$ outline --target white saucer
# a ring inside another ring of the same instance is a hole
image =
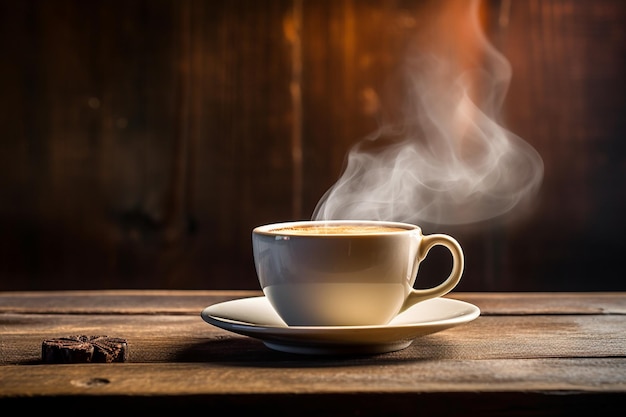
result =
[[[239,299],[215,304],[207,307],[201,312],[201,316],[207,323],[235,333],[260,339],[269,348],[285,352],[307,354],[374,354],[395,351],[408,347],[416,337],[434,333],[474,320],[481,314],[478,307],[466,302],[447,298],[435,298],[421,302],[398,315],[388,325],[372,326],[353,326],[321,327],[287,326],[264,296]]]

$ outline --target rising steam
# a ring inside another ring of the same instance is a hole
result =
[[[386,123],[350,150],[344,172],[339,179],[320,200],[313,214],[313,219],[371,219],[440,224],[463,224],[481,221],[502,215],[533,195],[539,187],[543,176],[543,163],[538,153],[527,143],[506,129],[497,121],[512,73],[509,63],[485,38],[478,23],[477,3],[455,2],[455,7],[439,11],[439,18],[427,29],[432,32],[427,48],[422,41],[418,52],[408,54],[402,79],[404,96],[401,115],[392,123]]]

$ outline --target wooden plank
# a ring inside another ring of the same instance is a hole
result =
[[[2,2],[0,9],[0,45],[5,53],[0,66],[2,139],[0,155],[0,246],[0,289],[170,288],[256,288],[248,231],[258,223],[309,215],[317,201],[339,174],[349,146],[377,127],[385,81],[397,68],[405,42],[422,31],[433,17],[426,10],[437,2],[315,1],[282,0],[278,1],[97,1],[59,0],[54,3],[28,0]],[[626,106],[622,75],[626,70],[624,33],[626,8],[620,1],[551,0],[543,2],[485,1],[487,36],[512,64],[513,77],[505,108],[507,127],[537,148],[546,162],[545,182],[534,212],[522,222],[450,229],[467,249],[467,270],[460,286],[464,291],[561,290],[625,290],[619,263],[622,249],[624,193],[616,193],[625,178],[623,110]],[[302,134],[301,186],[294,187],[295,170],[293,140],[295,132]],[[301,66],[301,117],[296,117],[292,81],[298,62]],[[294,34],[295,26],[300,28],[298,61]],[[299,19],[293,12],[301,4]]]
[[[79,315],[3,314],[0,318],[3,327],[0,345],[0,364],[35,364],[41,361],[41,343],[46,339],[78,334],[101,335],[124,338],[129,341],[129,362],[207,362],[281,366],[288,362],[307,363],[307,357],[280,354],[270,350],[257,339],[237,335],[207,324],[201,319],[198,311],[196,315]],[[626,358],[626,329],[623,325],[623,317],[615,315],[592,316],[559,315],[555,316],[485,316],[467,324],[416,339],[410,347],[400,351],[379,356],[377,360],[387,361],[516,359],[533,358],[582,358],[605,357]],[[372,360],[346,357],[340,363],[358,365]],[[313,361],[318,364],[326,362],[322,359]],[[337,363],[333,359],[325,363]]]
[[[292,0],[228,2],[171,1],[93,1],[62,0],[53,4],[27,0],[21,3],[3,2],[0,6],[0,43],[7,54],[0,65],[4,135],[2,145],[0,221],[2,225],[0,269],[2,289],[186,288],[254,288],[255,280],[249,238],[252,227],[262,222],[291,216],[291,101],[289,85],[291,51],[283,32],[283,19],[291,12]]]
[[[350,147],[377,128],[379,87],[384,83],[388,71],[398,57],[398,50],[390,49],[389,41],[397,27],[387,25],[395,17],[388,3],[341,1],[303,2],[302,23],[303,106],[306,110],[303,121],[303,174],[305,178],[303,200],[303,218],[310,218],[318,201],[340,176]]]
[[[293,108],[290,86],[292,71],[292,48],[285,27],[293,12],[292,0],[266,1],[247,1],[190,2],[191,30],[195,66],[190,81],[195,104],[189,117],[195,130],[193,134],[197,145],[193,152],[194,169],[190,207],[196,220],[196,230],[189,248],[184,249],[175,270],[165,284],[167,288],[258,289],[252,258],[251,237],[252,228],[262,223],[286,219],[292,216],[292,181],[293,171],[291,142],[293,118]]]
[[[196,315],[206,306],[231,299],[262,295],[261,290],[253,291],[235,290],[231,291],[173,290],[115,290],[77,291],[7,292],[0,293],[0,313],[5,312],[68,314],[186,314]]]
[[[625,283],[620,270],[624,224],[621,218],[626,206],[625,193],[614,193],[615,187],[624,188],[625,128],[623,117],[626,102],[622,80],[626,69],[626,50],[624,22],[626,18],[626,6],[621,2],[612,0],[588,2],[572,0],[545,1],[492,1],[489,11],[488,37],[510,62],[513,74],[503,113],[508,128],[533,146],[542,156],[545,166],[545,175],[540,194],[528,220],[503,231],[498,253],[495,287],[523,290],[557,291],[562,290],[622,290]]]
[[[54,291],[0,292],[0,312],[27,313],[73,313],[158,314],[195,314],[206,306],[231,299],[263,295],[259,290],[204,291],[198,290],[110,290],[106,291]],[[521,292],[517,293],[487,293],[457,292],[453,291],[446,296],[476,304],[481,310],[481,315],[521,314],[626,314],[626,292],[552,293]]]
[[[502,315],[553,314],[626,314],[626,292],[561,292],[557,293],[545,292],[507,292],[479,293],[451,292],[446,297],[463,300],[473,303],[481,308],[481,315]]]
[[[176,141],[178,126],[173,111],[176,107],[176,69],[172,62],[178,48],[171,5],[169,1],[124,3],[119,1],[82,3],[71,0],[62,0],[53,4],[27,0],[20,4],[2,2],[2,46],[7,53],[0,67],[3,94],[2,109],[10,112],[3,134],[8,141],[2,152],[2,177],[8,180],[2,187],[2,224],[9,227],[2,237],[2,277],[1,286],[5,288],[82,288],[107,286],[130,273],[137,282],[143,279],[132,267],[131,250],[123,250],[130,242],[145,239],[153,242],[165,211],[161,203],[168,199],[172,143]],[[87,281],[77,278],[85,273],[93,278]]]
[[[47,407],[77,407],[97,411],[106,403],[106,413],[118,406],[129,412],[179,412],[205,407],[215,413],[271,409],[273,415],[291,415],[295,407],[304,415],[414,415],[417,407],[421,412],[456,415],[471,408],[473,415],[568,415],[584,412],[595,415],[620,415],[624,410],[623,399],[626,392],[626,329],[623,325],[624,293],[457,293],[458,298],[490,306],[492,313],[465,325],[417,339],[407,349],[382,355],[314,357],[286,354],[268,349],[259,340],[230,333],[205,323],[198,314],[209,300],[214,301],[259,294],[255,292],[227,291],[73,291],[0,293],[0,388],[0,404],[26,411]],[[71,334],[105,334],[128,339],[130,354],[127,363],[56,365],[40,364],[42,340]],[[45,314],[35,312],[38,308],[51,311]]]
[[[33,365],[28,367],[8,365],[0,368],[3,385],[0,397],[25,396],[91,395],[155,395],[248,394],[332,394],[460,392],[522,392],[526,391],[557,392],[626,392],[626,361],[622,358],[559,359],[558,358],[519,360],[453,360],[387,361],[382,368],[379,361],[361,362],[356,368],[337,361],[333,367],[326,362],[286,363],[281,366],[228,366],[208,363],[124,364],[56,365]]]

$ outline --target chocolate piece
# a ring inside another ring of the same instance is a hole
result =
[[[128,354],[128,348],[126,339],[116,338],[112,338],[105,336],[95,336],[78,335],[73,336],[44,340],[42,344],[42,359],[44,363],[101,363],[122,362],[126,361]]]
[[[92,362],[104,363],[119,362],[125,362],[127,358],[128,352],[127,342],[125,339],[117,338],[112,338],[104,336],[98,336],[90,340],[94,347],[94,352]]]

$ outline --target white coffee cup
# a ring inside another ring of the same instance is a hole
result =
[[[265,295],[278,314],[288,326],[353,326],[384,325],[402,311],[421,301],[445,295],[458,284],[464,269],[464,254],[456,239],[444,234],[423,235],[420,227],[411,224],[381,221],[335,220],[331,221],[303,221],[269,224],[254,228],[252,235],[254,261],[260,285]],[[424,289],[414,289],[419,265],[434,245],[440,245],[449,249],[452,255],[452,271],[446,280],[435,287]]]

